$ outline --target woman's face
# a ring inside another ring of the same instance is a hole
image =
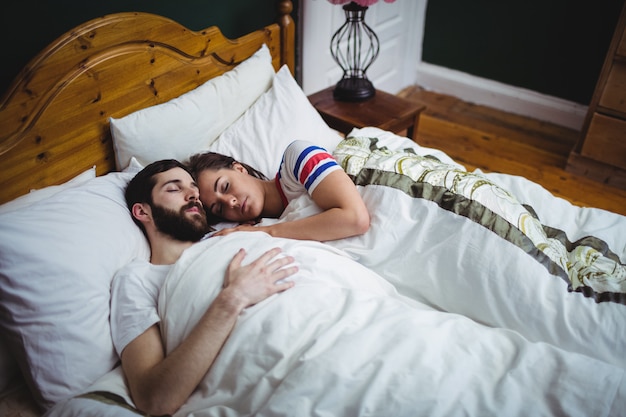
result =
[[[204,170],[198,176],[197,181],[200,193],[200,199],[208,212],[227,220],[237,222],[244,222],[256,219],[261,215],[264,204],[264,196],[261,181],[251,176],[242,165],[235,163],[232,168],[224,168],[216,171],[210,170]]]

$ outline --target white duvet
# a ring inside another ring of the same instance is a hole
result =
[[[626,369],[626,305],[612,301],[597,302],[594,298],[570,290],[572,285],[564,276],[564,271],[544,253],[531,246],[524,250],[488,228],[504,227],[485,215],[487,226],[453,210],[462,211],[474,202],[470,199],[463,200],[455,206],[455,194],[442,194],[431,199],[414,197],[391,186],[367,185],[358,188],[371,214],[371,229],[362,236],[326,243],[348,253],[360,263],[375,271],[393,285],[402,294],[430,305],[440,310],[457,313],[489,326],[515,330],[531,341],[550,343],[564,349],[584,354]],[[514,242],[526,237],[517,230],[525,227],[522,203],[532,206],[542,223],[563,231],[571,242],[589,235],[604,243],[617,260],[610,260],[608,277],[612,279],[611,288],[623,291],[626,286],[623,263],[626,258],[626,217],[595,209],[580,209],[554,197],[537,185],[518,177],[495,175],[484,177],[510,191],[510,195],[500,190],[491,191],[479,181],[453,184],[458,193],[471,193],[474,200],[481,201],[510,218],[500,222],[507,226],[506,234]],[[410,147],[418,154],[435,156],[444,163],[455,164],[440,151],[419,147],[410,141],[372,127],[354,131],[353,135],[376,138],[376,146],[396,150]],[[318,210],[307,196],[291,203],[281,221],[290,220],[310,215]],[[427,180],[455,182],[454,174],[444,179],[441,172],[429,171],[422,176]],[[577,261],[576,254],[565,254],[556,260],[570,266]],[[559,239],[552,239],[545,252],[562,250]],[[624,294],[617,292],[615,296],[624,300]],[[532,244],[529,238],[520,244]]]
[[[513,331],[488,328],[460,315],[440,312],[398,294],[388,281],[339,252],[321,243],[271,238],[264,233],[240,232],[224,237],[207,239],[186,251],[170,273],[160,295],[159,312],[163,320],[162,329],[168,352],[175,348],[188,334],[222,287],[222,277],[228,263],[240,247],[246,248],[250,261],[275,245],[298,260],[300,270],[293,278],[295,287],[245,310],[216,361],[196,391],[176,415],[205,416],[377,416],[534,415],[604,416],[624,405],[616,394],[626,386],[622,369],[542,343],[531,343]]]
[[[170,273],[159,300],[167,351],[171,351],[183,340],[221,288],[224,269],[239,248],[246,248],[249,261],[276,245],[296,258],[300,267],[295,287],[245,310],[210,371],[177,416],[549,416],[621,416],[626,408],[626,307],[623,303],[623,269],[626,258],[626,217],[600,210],[576,208],[522,177],[485,173],[486,183],[433,170],[423,174],[431,183],[444,184],[483,203],[489,210],[465,210],[472,201],[418,183],[413,196],[397,189],[396,184],[357,186],[371,213],[371,229],[363,236],[325,243],[276,239],[260,232],[236,233],[206,240],[188,249]],[[420,155],[431,155],[454,168],[455,163],[440,151],[420,147],[406,139],[373,127],[353,131],[354,136],[375,138],[375,146],[396,150],[408,148]],[[122,409],[79,398],[70,400],[72,406],[56,408],[49,416],[114,416]],[[119,368],[88,389],[116,393],[131,404]],[[318,210],[307,197],[291,202],[280,222],[311,215]],[[578,265],[577,247],[582,247],[584,263]],[[531,209],[538,219],[527,216]]]

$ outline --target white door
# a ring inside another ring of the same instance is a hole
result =
[[[423,28],[427,0],[397,0],[390,4],[380,0],[375,4],[370,6],[365,15],[365,21],[376,33],[380,42],[380,51],[378,57],[367,71],[367,75],[376,88],[395,94],[405,87],[416,83],[417,68],[421,60]],[[345,15],[341,5],[334,5],[326,0],[304,0],[301,4],[303,28],[302,75],[302,85],[304,92],[308,95],[335,84],[341,79],[342,71],[330,54],[330,42],[333,34],[345,21]]]

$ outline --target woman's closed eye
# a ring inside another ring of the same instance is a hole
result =
[[[215,215],[221,216],[223,211],[223,203],[220,201],[221,199],[220,195],[224,196],[228,192],[230,187],[230,182],[226,179],[220,176],[215,182],[213,187],[215,194],[215,199],[218,200],[210,205],[210,211]]]

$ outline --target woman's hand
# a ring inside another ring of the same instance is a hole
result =
[[[252,224],[242,224],[237,226],[220,230],[219,231],[212,234],[211,236],[225,236],[234,232],[241,231],[264,231],[264,228],[260,226],[256,226]]]

